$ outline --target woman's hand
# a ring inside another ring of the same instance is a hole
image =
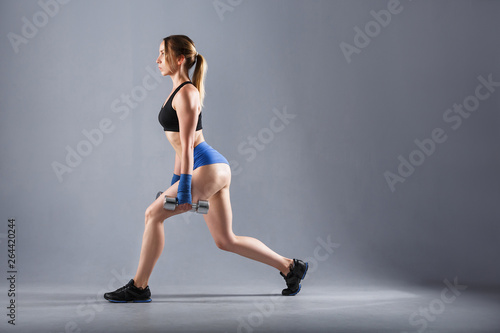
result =
[[[182,204],[181,204],[176,207],[176,211],[177,209],[178,211],[184,213],[182,212],[186,212],[192,210],[192,204],[186,203]]]

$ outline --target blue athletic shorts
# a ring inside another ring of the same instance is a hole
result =
[[[202,166],[207,165],[218,163],[225,163],[229,165],[229,163],[225,157],[209,145],[204,141],[194,147],[194,162],[193,171],[197,168]]]

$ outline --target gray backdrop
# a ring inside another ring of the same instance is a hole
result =
[[[1,1],[0,199],[2,264],[6,262],[7,218],[16,218],[18,284],[25,285],[77,284],[105,286],[115,275],[126,281],[135,274],[141,246],[145,210],[157,192],[169,184],[174,164],[173,152],[156,118],[160,108],[172,88],[170,78],[160,78],[155,62],[162,37],[172,34],[187,34],[208,62],[207,93],[203,114],[205,140],[232,161],[233,179],[231,187],[235,234],[255,236],[284,256],[310,259],[311,265],[310,283],[358,284],[439,282],[455,277],[471,286],[498,285],[500,271],[496,260],[499,252],[499,142],[500,64],[498,1],[340,1],[247,0],[195,1],[40,1]],[[202,218],[191,214],[165,222],[166,246],[150,281],[151,285],[267,283],[281,287],[283,282],[274,269],[217,249]]]

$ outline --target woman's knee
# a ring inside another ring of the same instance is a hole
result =
[[[145,214],[145,223],[147,226],[148,222],[158,221],[163,222],[164,219],[162,218],[158,212],[156,207],[152,204],[146,209]]]
[[[234,236],[232,237],[223,237],[215,239],[215,243],[218,248],[222,250],[232,252],[234,249],[236,242],[236,237]]]

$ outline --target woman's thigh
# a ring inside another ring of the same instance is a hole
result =
[[[210,202],[211,197],[225,187],[229,187],[231,179],[231,173],[229,165],[224,163],[218,163],[202,166],[193,171],[192,182],[192,202],[195,203],[199,200],[207,200]]]
[[[230,199],[229,187],[224,187],[215,194],[212,197],[210,201],[210,208],[208,214],[204,215],[205,220],[208,228],[216,244],[219,248],[224,249],[231,243],[235,236],[232,230],[232,211]]]

